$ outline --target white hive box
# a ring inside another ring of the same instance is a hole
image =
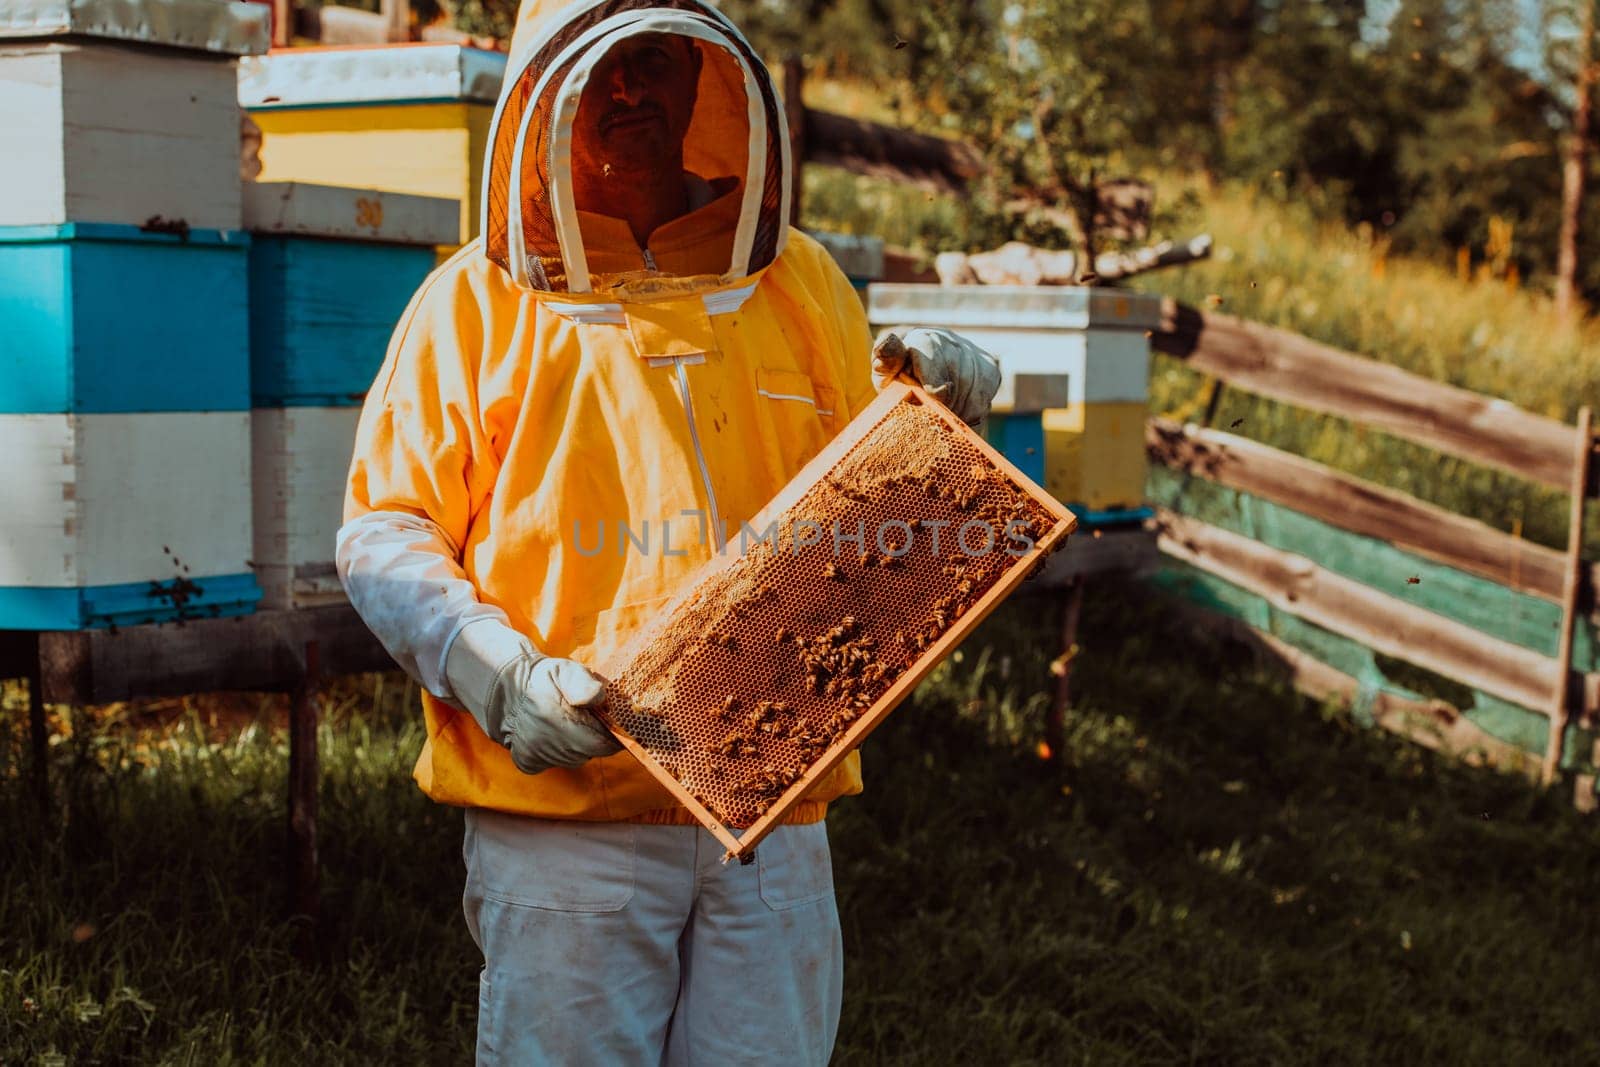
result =
[[[258,408],[251,413],[254,552],[255,573],[262,590],[263,608],[306,608],[345,599],[334,568],[334,537],[341,523],[344,494],[361,408],[351,406]]]
[[[362,399],[382,363],[390,337],[414,292],[433,268],[436,246],[457,240],[460,204],[453,200],[297,183],[252,183],[245,188],[245,223],[251,237],[251,431],[255,573],[262,587],[264,608],[306,608],[344,599],[334,568],[334,548]]]
[[[94,222],[142,225],[155,219],[193,229],[233,230],[239,228],[239,118],[236,101],[236,56],[267,50],[269,12],[265,5],[215,0],[11,0],[0,4],[0,141],[6,148],[6,164],[0,171],[0,227]]]
[[[912,325],[946,327],[961,333],[999,357],[1003,378],[984,432],[993,445],[1079,515],[1086,525],[1128,521],[1142,508],[1146,467],[1144,441],[1150,355],[1148,332],[1160,323],[1160,300],[1157,296],[1106,288],[876,284],[869,286],[868,315],[875,329]]]
[[[261,593],[248,569],[251,547],[249,413],[242,411],[0,414],[0,499],[8,502],[0,514],[0,629],[69,630],[238,614],[252,610]]]

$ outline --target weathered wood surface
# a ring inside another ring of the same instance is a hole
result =
[[[1376,725],[1425,747],[1476,764],[1517,772],[1537,779],[1539,771],[1537,758],[1515,745],[1491,735],[1445,701],[1417,701],[1381,689],[1370,694],[1369,709]],[[1362,698],[1363,683],[1288,642],[1249,626],[1246,622],[1187,604],[1183,610],[1213,632],[1224,632],[1284,668],[1296,689],[1317,700],[1334,700],[1349,708]]]
[[[1387,541],[1397,547],[1541,598],[1559,603],[1564,594],[1565,553],[1508,534],[1395,490],[1388,489],[1246,438],[1162,419],[1152,419],[1147,426],[1146,449],[1153,462],[1273,501],[1349,531]],[[1600,574],[1600,566],[1589,564],[1590,589]]]
[[[1234,386],[1284,402],[1348,418],[1430,447],[1566,490],[1573,470],[1572,426],[1518,408],[1504,400],[1446,385],[1377,361],[1350,354],[1288,331],[1224,315],[1203,312],[1167,299],[1161,326],[1151,334],[1152,346]]]
[[[239,124],[234,67],[216,56],[75,37],[67,41],[6,41],[0,47],[7,106],[0,110],[0,143],[6,146],[5,164],[0,167],[0,227],[99,222],[139,225],[157,217],[195,229],[238,230],[240,223]],[[166,14],[147,23],[169,22]]]
[[[836,166],[856,174],[907,182],[943,193],[960,193],[983,169],[982,157],[966,143],[925,135],[870,121],[808,108],[804,109],[805,155],[803,162]]]
[[[336,674],[395,669],[391,660],[351,607],[340,605],[293,611],[270,611],[233,618],[178,622],[113,630],[40,633],[39,650],[46,701],[58,703],[89,704],[222,690],[281,691],[295,686],[304,675],[304,645],[313,639],[319,643],[322,673]]]
[[[1584,567],[1581,555],[1583,549],[1586,494],[1593,443],[1590,407],[1584,406],[1580,411],[1577,430],[1574,436],[1574,454],[1570,500],[1568,550],[1564,566],[1563,611],[1557,661],[1557,684],[1551,694],[1551,714],[1550,736],[1542,769],[1543,779],[1547,784],[1553,781],[1558,771],[1570,712],[1570,687],[1565,683],[1572,663],[1575,632]]]
[[[1309,559],[1271,547],[1161,508],[1158,513],[1161,551],[1265,599],[1269,604],[1390,656],[1397,657],[1545,715],[1560,677],[1556,661],[1381,593],[1365,585],[1326,570]]]
[[[1503,586],[1484,578],[1405,550],[1379,538],[1353,533],[1265,498],[1154,465],[1147,480],[1149,502],[1285,552],[1314,559],[1321,567],[1425,610],[1451,618],[1491,636],[1520,645],[1550,658],[1558,652],[1561,610],[1556,602]],[[1594,622],[1584,619],[1574,658],[1586,671],[1596,667]]]

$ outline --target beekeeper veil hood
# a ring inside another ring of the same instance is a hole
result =
[[[698,89],[683,146],[684,170],[699,184],[716,190],[716,203],[694,215],[694,254],[659,266],[664,273],[694,274],[709,284],[747,278],[771,264],[784,248],[789,210],[789,147],[786,127],[769,72],[730,20],[700,0],[523,0],[487,148],[481,226],[484,255],[507,271],[518,287],[538,291],[578,294],[606,291],[639,271],[638,251],[621,222],[590,217],[577,208],[572,171],[574,122],[585,86],[605,54],[638,34],[672,34],[691,39],[700,55]],[[617,256],[614,241],[618,225],[632,258]]]

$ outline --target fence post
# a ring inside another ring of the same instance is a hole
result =
[[[49,769],[49,732],[43,697],[43,667],[39,640],[35,634],[29,661],[28,677],[32,775],[39,817],[42,821],[48,819],[50,808]]]
[[[1064,750],[1064,726],[1065,712],[1070,700],[1070,678],[1073,661],[1076,657],[1077,638],[1087,577],[1079,573],[1072,578],[1068,590],[1068,598],[1063,609],[1059,657],[1052,665],[1052,671],[1057,677],[1056,691],[1047,715],[1045,730],[1045,743],[1049,758],[1059,766],[1066,766]]]
[[[1568,553],[1565,563],[1562,625],[1557,659],[1558,665],[1556,690],[1552,702],[1548,740],[1542,770],[1542,780],[1545,785],[1551,784],[1558,773],[1570,711],[1570,675],[1577,610],[1582,577],[1582,557],[1585,504],[1588,496],[1589,468],[1593,445],[1591,408],[1584,406],[1579,412],[1572,474]]]
[[[291,917],[301,923],[296,938],[296,955],[304,961],[315,956],[319,906],[319,876],[316,835],[318,770],[317,759],[317,714],[316,699],[319,676],[319,654],[317,640],[305,643],[302,674],[292,696],[290,712],[290,743],[288,777],[288,832]]]

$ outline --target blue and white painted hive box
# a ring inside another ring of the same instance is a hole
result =
[[[245,411],[249,408],[247,238],[239,231],[144,232],[129,225],[70,223],[62,225],[0,228],[0,409],[0,413],[96,413],[167,411]]]
[[[156,219],[195,230],[239,228],[239,118],[236,101],[236,56],[267,51],[269,10],[260,4],[192,0],[25,0],[0,4],[0,144],[5,146],[5,164],[0,169],[0,227],[93,222],[141,224]]]
[[[250,571],[249,413],[240,412],[0,413],[0,501],[0,629],[68,630],[239,614],[252,610],[261,593]]]
[[[289,182],[246,184],[244,211],[252,242],[250,256],[251,381],[254,406],[358,406],[382,363],[392,332],[415,291],[435,265],[437,246],[457,242],[459,205],[455,200]]]
[[[334,568],[334,548],[361,402],[381,366],[391,336],[416,289],[435,265],[435,246],[457,241],[460,205],[454,200],[296,183],[263,183],[245,186],[245,213],[251,233],[252,374],[255,406],[251,427],[255,572],[263,590],[263,607],[302,608],[344,599]]]

